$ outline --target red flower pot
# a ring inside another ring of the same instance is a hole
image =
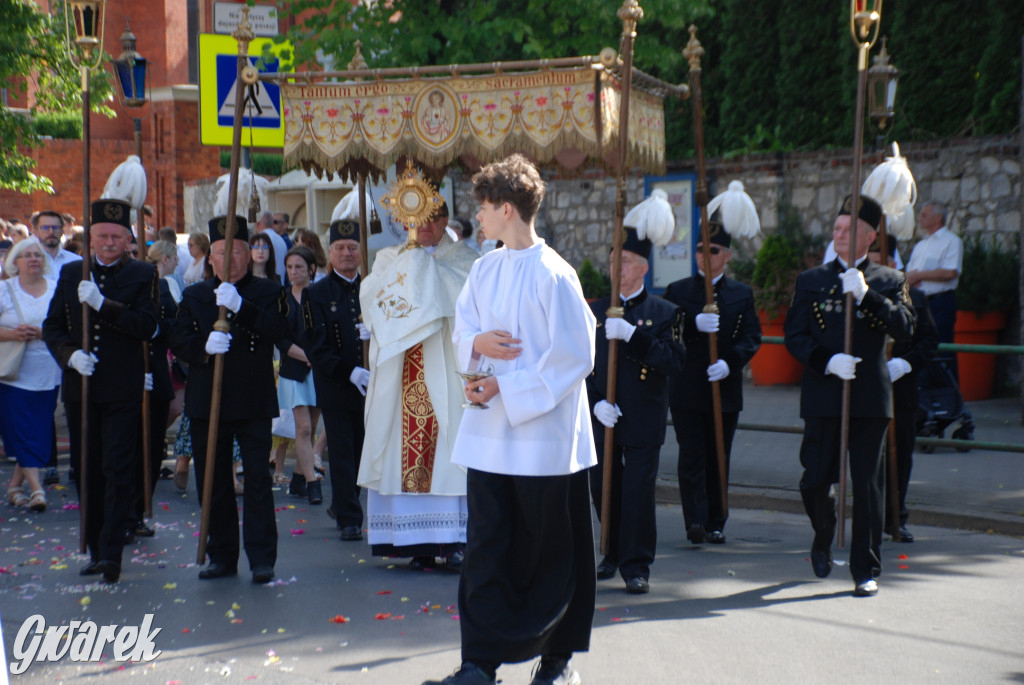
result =
[[[782,385],[791,385],[800,383],[803,369],[802,365],[788,352],[783,344],[763,343],[750,362],[754,383],[759,386]],[[786,311],[782,309],[770,314],[764,311],[758,311],[763,336],[775,336],[782,337]]]
[[[996,356],[991,354],[971,353],[957,353],[961,394],[965,401],[989,399],[993,393]],[[997,344],[999,334],[1006,325],[1007,316],[1006,312],[1000,311],[983,313],[964,311],[958,311],[954,329],[954,342],[960,344]]]

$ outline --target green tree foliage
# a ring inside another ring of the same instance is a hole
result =
[[[705,144],[709,155],[850,146],[852,142],[857,53],[849,32],[849,3],[783,2],[779,0],[640,0],[645,14],[639,25],[635,51],[636,66],[671,83],[688,81],[688,66],[680,54],[689,37],[686,28],[695,23],[705,54],[702,63]],[[373,67],[485,62],[595,54],[605,46],[617,47],[622,26],[615,14],[623,0],[362,0],[354,6],[347,0],[279,0],[283,12],[302,18],[285,36],[296,46],[295,63],[315,66],[317,52],[333,56],[335,68],[343,68],[353,56],[355,40],[362,41],[364,58]],[[1005,133],[1016,129],[1020,98],[1020,43],[1024,20],[1022,0],[979,0],[975,4],[891,0],[885,3],[881,33],[888,36],[888,49],[901,73],[894,132],[899,141],[925,140],[960,135]],[[666,139],[668,160],[693,157],[692,102],[666,99]]]
[[[81,110],[80,77],[66,55],[63,11],[64,3],[58,3],[53,16],[41,11],[32,0],[1,0],[0,5],[0,82],[13,93],[27,93],[29,84],[25,75],[33,75],[38,87],[28,114],[12,110],[5,101],[0,104],[0,188],[29,192],[41,190],[53,192],[49,180],[33,173],[34,161],[27,153],[39,144],[39,134],[32,118],[37,112],[70,113]],[[110,95],[110,84],[104,73],[93,78],[92,95],[93,110],[112,115],[112,111],[103,104]]]

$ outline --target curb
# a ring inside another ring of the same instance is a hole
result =
[[[914,507],[911,511],[911,525],[922,525],[1019,537],[1024,537],[1024,518],[991,512],[955,512],[938,508]],[[729,490],[729,505],[733,508],[776,511],[787,513],[805,514],[798,490],[747,487],[731,484]],[[659,504],[672,504],[681,506],[677,480],[658,478],[655,489],[655,501]]]

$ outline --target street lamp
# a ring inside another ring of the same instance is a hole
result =
[[[896,94],[899,71],[890,61],[890,57],[886,45],[887,39],[883,35],[880,52],[873,58],[873,64],[868,70],[868,115],[875,123],[879,130],[884,132],[887,127],[894,117],[894,103]]]
[[[84,238],[82,248],[82,281],[90,279],[91,264],[90,247],[91,208],[90,201],[90,108],[90,72],[98,66],[103,56],[104,12],[105,0],[66,0],[65,13],[66,45],[70,61],[81,73],[83,132],[83,218]],[[81,459],[78,470],[80,497],[80,552],[85,553],[87,545],[85,533],[88,502],[86,458],[89,441],[88,431],[89,387],[88,377],[82,376],[81,397],[82,410],[79,441],[81,449]],[[88,354],[90,349],[89,305],[82,303],[82,350]]]
[[[119,85],[118,92],[123,105],[130,108],[140,108],[146,103],[146,91],[149,62],[136,51],[136,38],[126,18],[126,27],[120,38],[122,49],[120,56],[113,62]]]

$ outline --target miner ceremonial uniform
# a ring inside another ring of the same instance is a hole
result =
[[[157,328],[157,272],[153,265],[124,256],[108,266],[93,258],[91,277],[102,296],[102,306],[89,314],[90,352],[97,360],[88,382],[88,453],[85,466],[86,498],[85,540],[93,563],[83,569],[83,574],[103,573],[105,581],[118,580],[125,536],[134,524],[133,500],[136,489],[135,473],[142,395],[145,381],[142,342],[151,339]],[[82,263],[76,261],[62,267],[43,327],[43,338],[63,371],[62,390],[70,437],[72,460],[76,463],[81,456],[82,376],[71,365],[74,354],[80,351],[83,337],[83,306],[78,295],[82,278]],[[91,205],[92,225],[114,224],[130,231],[130,206],[118,200],[98,200]]]
[[[235,574],[239,555],[238,510],[232,475],[232,442],[237,438],[244,470],[242,542],[256,583],[272,579],[277,556],[277,532],[268,460],[271,449],[271,421],[279,415],[273,366],[274,344],[288,333],[286,292],[275,279],[255,278],[249,272],[234,284],[241,301],[236,313],[228,308],[227,319],[230,326],[230,345],[223,355],[223,368],[207,552],[210,564],[199,578],[212,578]],[[215,357],[207,352],[207,344],[219,314],[216,290],[222,283],[216,276],[185,288],[171,335],[171,351],[189,363],[184,412],[190,419],[197,485],[202,494],[210,419]],[[210,221],[211,242],[224,239],[224,218]],[[241,217],[236,217],[236,240],[247,241],[247,224]]]
[[[335,520],[344,540],[362,539],[363,512],[359,499],[357,479],[364,436],[363,414],[365,398],[350,378],[357,367],[366,368],[362,346],[357,328],[361,312],[359,299],[360,281],[358,274],[351,282],[331,267],[327,276],[313,284],[306,290],[307,341],[304,347],[311,362],[318,407],[322,410],[326,433],[332,496],[328,512]],[[330,228],[330,244],[340,240],[359,240],[358,225],[355,221],[335,221]]]
[[[654,560],[657,537],[654,492],[660,452],[666,433],[670,377],[682,371],[685,355],[682,339],[681,313],[675,305],[650,294],[644,288],[623,303],[623,320],[637,327],[629,340],[619,340],[615,404],[621,409],[621,415],[614,427],[614,441],[610,520],[601,524],[609,526],[609,549],[598,576],[607,578],[617,565],[628,591],[647,591],[631,589],[630,580],[641,578],[645,589],[650,565]],[[605,297],[590,305],[598,323],[594,371],[587,379],[587,391],[591,408],[606,398],[609,342],[602,329],[606,324],[610,298]],[[601,512],[605,426],[595,419],[593,427],[599,464],[590,471],[592,497],[597,511]],[[635,245],[636,233],[630,227],[623,248],[646,257],[651,243],[645,240],[646,246]]]
[[[854,305],[851,355],[861,359],[856,365],[856,376],[850,383],[849,460],[854,501],[849,568],[858,588],[881,572],[880,552],[882,529],[882,447],[893,408],[891,387],[885,353],[886,335],[900,343],[911,340],[915,320],[904,277],[899,271],[872,263],[865,257],[858,264],[868,288],[860,303]],[[825,576],[831,568],[830,549],[836,526],[835,500],[829,490],[839,479],[840,426],[844,380],[826,370],[834,354],[843,353],[846,299],[840,275],[846,268],[841,258],[801,273],[797,280],[795,295],[784,324],[786,348],[804,367],[801,392],[801,416],[806,421],[800,456],[804,471],[799,488],[815,534],[812,555],[816,575]],[[868,198],[863,198],[859,218],[876,227],[881,216],[881,208]]]
[[[683,315],[683,338],[687,352],[683,372],[671,380],[669,404],[679,448],[678,464],[679,487],[686,528],[692,542],[700,542],[706,533],[724,531],[727,514],[722,507],[722,486],[719,475],[711,386],[707,370],[712,361],[709,355],[709,335],[697,330],[696,317],[703,312],[706,301],[704,275],[699,272],[690,277],[671,283],[664,292],[664,298],[680,307]],[[760,347],[761,331],[751,288],[721,275],[713,286],[720,321],[717,336],[718,358],[728,363],[729,375],[719,382],[727,478],[732,443],[743,402],[743,369]]]

